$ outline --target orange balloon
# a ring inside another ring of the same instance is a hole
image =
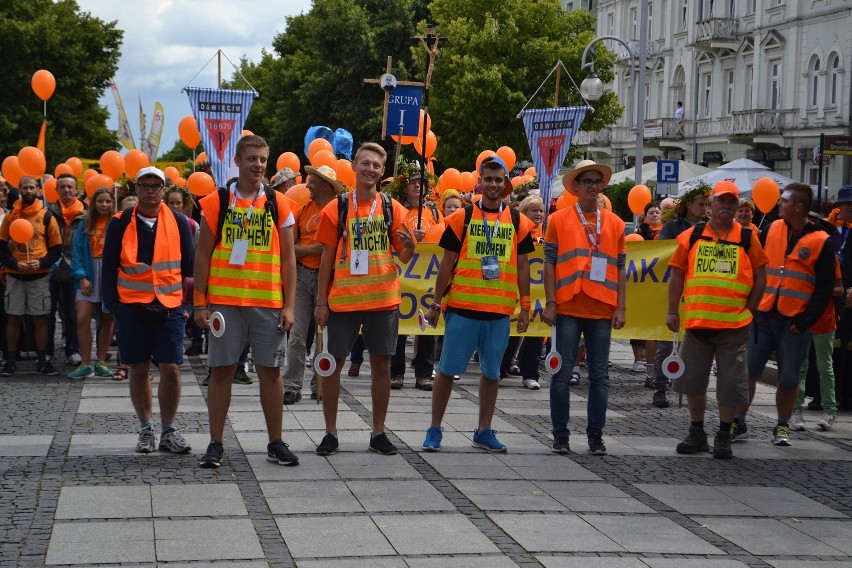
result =
[[[202,163],[207,161],[208,159],[206,152],[202,152],[195,158],[195,163]]]
[[[495,152],[491,150],[483,150],[478,156],[476,163],[476,168],[477,172],[485,158],[489,157],[496,156]]]
[[[345,159],[338,159],[334,167],[338,180],[346,186],[349,187],[354,187],[355,179],[355,173],[351,166],[351,163]]]
[[[417,139],[423,139],[424,123],[424,116],[426,120],[425,129],[427,133],[432,130],[432,123],[431,116],[425,114],[425,111],[421,109],[419,112],[418,128],[418,132]]]
[[[216,187],[214,180],[210,175],[204,172],[195,172],[190,175],[187,181],[187,185],[191,193],[198,196],[204,196],[214,191]]]
[[[187,180],[182,177],[180,177],[173,181],[175,186],[182,188],[185,188],[187,185]]]
[[[67,159],[65,163],[69,165],[72,169],[72,174],[79,178],[83,172],[83,166],[82,161],[76,157],[72,157]]]
[[[113,189],[113,178],[103,174],[98,174],[90,177],[85,183],[85,191],[88,196],[91,197],[97,189],[106,188]]]
[[[16,187],[19,186],[21,178],[27,175],[20,166],[18,156],[8,156],[3,160],[1,168],[2,170],[2,174],[10,184]]]
[[[127,152],[124,158],[125,160],[125,169],[128,177],[135,178],[138,173],[141,169],[150,165],[150,161],[147,155],[140,150],[135,149]]]
[[[314,167],[318,167],[313,161],[313,157],[318,151],[325,150],[329,152],[333,156],[333,148],[331,143],[327,140],[323,138],[316,138],[309,144],[307,155],[311,163]]]
[[[83,173],[82,178],[84,182],[86,182],[92,177],[99,174],[96,170],[89,168]]]
[[[645,240],[642,236],[637,233],[632,233],[625,236],[624,239],[626,242],[633,241],[643,241]]]
[[[307,203],[310,199],[310,193],[305,184],[301,183],[293,186],[285,192],[285,196],[290,198],[298,204],[303,205]]]
[[[441,180],[443,184],[444,189],[459,189],[461,186],[461,174],[458,169],[452,168],[447,168],[441,176]]]
[[[523,183],[523,176],[517,176],[513,178],[512,177],[511,181],[513,188],[516,188]]]
[[[604,203],[603,207],[609,211],[612,212],[612,206],[611,202],[607,196],[602,194],[599,194],[599,201],[601,198],[604,202]]]
[[[52,178],[45,181],[43,187],[43,195],[46,202],[51,203],[56,202],[59,198],[58,194],[56,190],[57,180]]]
[[[460,175],[462,176],[462,180],[460,185],[460,189],[465,192],[473,191],[476,184],[476,180],[472,173],[468,172],[464,172]]]
[[[242,135],[243,137],[251,135],[255,134],[252,131],[245,129],[242,131]]]
[[[74,175],[72,167],[66,163],[61,163],[56,166],[54,172],[54,176],[58,178],[61,174],[67,174]]]
[[[34,235],[34,228],[32,224],[28,219],[20,218],[12,222],[9,227],[9,235],[14,241],[21,244],[28,243]]]
[[[103,153],[100,159],[100,169],[103,174],[113,179],[118,179],[124,171],[125,165],[124,158],[116,150],[110,150]]]
[[[311,158],[311,164],[315,169],[325,164],[333,169],[338,161],[330,150],[320,150],[315,152]]]
[[[574,206],[578,200],[577,196],[565,190],[557,200],[556,206],[558,210]]]
[[[391,134],[391,138],[396,142],[398,142],[402,145],[406,145],[413,144],[419,137],[413,136],[402,136],[400,141],[400,137],[395,134]]]
[[[510,171],[513,169],[516,162],[516,157],[515,153],[513,149],[507,146],[503,146],[498,148],[496,152],[497,156],[501,158],[505,163],[508,170]]]
[[[18,154],[18,163],[22,170],[33,177],[39,178],[44,175],[46,168],[46,160],[44,154],[37,147],[28,146],[21,149]]]
[[[292,152],[283,152],[278,158],[276,162],[276,169],[279,170],[285,168],[289,168],[295,172],[300,171],[301,164],[297,155]]]
[[[51,72],[41,69],[43,70],[36,71],[31,80],[31,85],[34,92],[41,100],[46,101],[50,99],[56,88],[56,82],[54,77]]]
[[[174,184],[174,180],[180,177],[180,172],[173,166],[167,166],[163,171],[167,179],[171,180]]]
[[[178,126],[178,134],[183,143],[187,145],[189,148],[194,149],[197,147],[201,140],[200,134],[195,117],[192,115],[187,115],[182,118]]]
[[[524,175],[527,176],[535,177],[536,176],[536,172],[535,167],[530,166],[532,167],[528,167],[524,172]]]
[[[628,205],[631,211],[635,215],[641,215],[644,211],[644,207],[651,201],[652,196],[650,189],[646,186],[642,184],[634,185],[628,194]]]
[[[765,214],[770,212],[777,204],[780,197],[780,190],[776,181],[768,177],[762,177],[756,181],[752,189],[752,199],[759,210]]]
[[[437,139],[435,135],[432,131],[428,131],[426,135],[426,150],[425,157],[428,159],[433,156],[437,146]],[[423,155],[422,148],[422,142],[419,137],[414,143],[414,148],[416,152],[422,156]]]

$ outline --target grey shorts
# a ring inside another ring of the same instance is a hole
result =
[[[683,342],[680,347],[679,354],[685,364],[684,374],[673,382],[673,389],[680,394],[691,395],[699,395],[707,392],[711,367],[714,356],[717,364],[717,399],[720,406],[745,406],[749,405],[747,346],[749,335],[749,325],[738,329],[722,330],[686,330]]]
[[[391,356],[395,353],[398,333],[398,309],[395,307],[388,310],[373,311],[341,312],[330,311],[328,323],[328,349],[330,354],[337,359],[343,359],[348,356],[360,330],[363,335],[364,343],[367,350],[371,355]]]
[[[50,313],[51,302],[49,286],[49,278],[46,273],[43,277],[32,280],[23,280],[7,274],[5,297],[5,311],[7,315],[18,316],[28,315],[33,316],[42,316]]]
[[[254,364],[265,367],[275,367],[276,351],[284,333],[278,331],[280,309],[221,305],[210,305],[210,313],[217,311],[222,314],[225,324],[225,334],[218,338],[209,333],[209,343],[207,365],[211,367],[236,365],[247,342],[251,348]]]

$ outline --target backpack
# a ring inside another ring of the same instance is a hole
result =
[[[346,222],[348,214],[349,202],[349,192],[338,195],[338,238],[342,239],[346,232]],[[382,202],[383,214],[385,223],[385,227],[389,238],[392,238],[391,231],[393,224],[393,209],[392,198],[386,193],[379,192]]]
[[[230,190],[227,188],[218,188],[219,204],[219,214],[217,222],[217,230],[214,242],[214,248],[218,245],[221,240],[222,231],[230,204]],[[264,184],[263,188],[266,196],[265,210],[271,212],[273,227],[278,228],[278,211],[275,191],[271,186]]]
[[[703,233],[706,226],[706,222],[700,222],[694,226],[693,230],[690,236],[688,252],[690,251],[698,240],[703,240],[712,241],[712,238],[703,236]],[[749,251],[752,233],[752,229],[746,227],[742,227],[740,242],[737,243],[721,240],[717,241],[722,244],[734,244],[743,248],[747,254]]]

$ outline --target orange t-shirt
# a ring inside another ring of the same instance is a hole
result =
[[[103,256],[105,237],[106,226],[109,218],[105,217],[96,221],[93,231],[89,236],[92,253],[92,258],[100,258]]]
[[[615,311],[615,307],[589,296],[582,290],[568,302],[557,305],[557,314],[580,318],[591,319],[611,319]],[[549,223],[545,237],[545,242],[557,243],[557,232],[554,223]],[[586,223],[594,229],[596,228],[596,212],[584,212]],[[627,251],[623,232],[618,237],[617,251],[621,254],[626,254]],[[600,237],[596,235],[596,239],[598,242]]]
[[[310,246],[316,244],[316,233],[320,219],[320,214],[322,207],[312,200],[302,205],[298,205],[295,213],[298,236],[297,245],[306,246]],[[321,254],[312,254],[299,257],[297,255],[297,262],[309,268],[316,269],[320,268],[321,258]],[[337,203],[333,199],[332,202]]]
[[[435,219],[432,211],[430,207],[426,205],[423,206],[422,211],[420,227],[422,231],[427,231],[432,227],[439,223],[443,222],[443,217],[439,211],[438,214],[438,219]],[[418,206],[410,207],[405,217],[405,223],[412,232],[417,228],[418,210]]]

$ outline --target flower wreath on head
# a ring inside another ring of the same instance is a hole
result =
[[[511,202],[520,201],[531,195],[540,195],[539,181],[537,176],[534,176],[532,180],[518,185],[513,191],[511,195]]]
[[[661,221],[664,223],[677,218],[682,218],[686,217],[686,212],[687,204],[698,197],[709,197],[712,191],[712,187],[704,181],[700,181],[697,186],[691,189],[678,198],[678,202],[674,209],[667,210]]]
[[[424,201],[434,201],[434,196],[432,191],[438,182],[438,178],[434,175],[427,172],[423,172],[419,163],[415,161],[410,163],[400,156],[397,162],[397,174],[393,179],[383,190],[399,202],[404,204],[407,198],[406,189],[411,179],[425,177],[426,181],[426,191],[424,197]]]

